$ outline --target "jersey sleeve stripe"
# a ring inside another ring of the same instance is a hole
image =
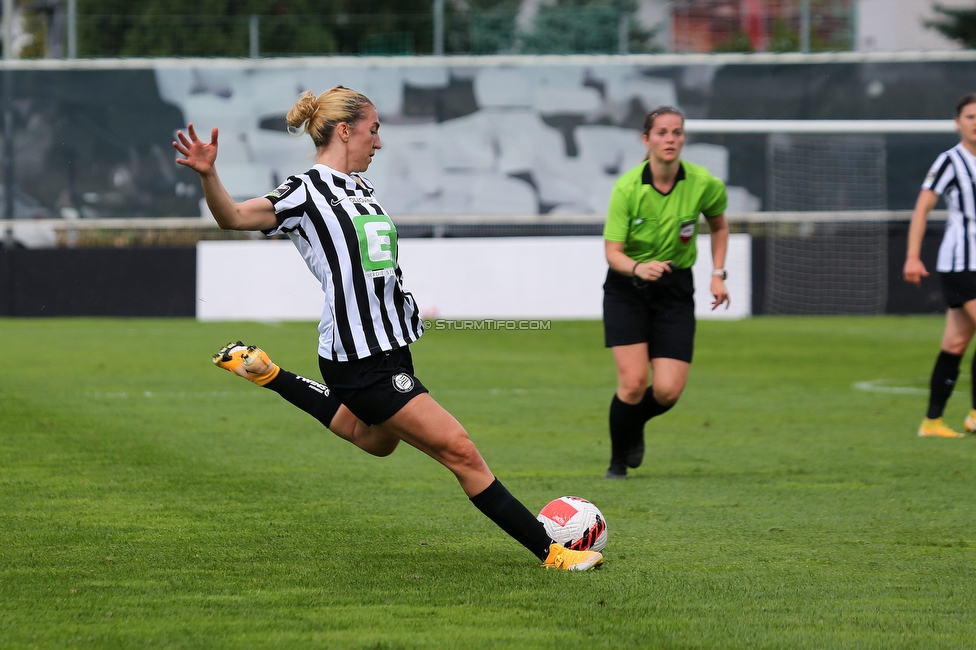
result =
[[[949,155],[943,153],[940,157],[942,160],[941,166],[937,160],[930,173],[923,184],[923,189],[930,189],[941,196],[947,187],[955,177],[955,171],[953,162]]]
[[[264,235],[269,236],[280,233],[286,233],[293,229],[301,220],[305,212],[305,204],[309,202],[308,197],[306,192],[302,192],[301,196],[303,200],[300,202],[296,202],[294,197],[289,197],[287,203],[294,204],[288,208],[281,200],[277,201],[272,201],[275,211],[275,215],[278,225],[275,227],[261,231]]]
[[[273,204],[277,205],[277,203],[288,197],[303,185],[302,180],[294,176],[291,176],[273,190],[265,195]]]

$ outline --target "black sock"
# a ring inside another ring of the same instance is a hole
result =
[[[319,383],[297,375],[288,371],[281,369],[276,377],[265,385],[264,387],[276,392],[287,401],[314,417],[325,426],[329,426],[341,404],[338,399],[331,395],[329,388]]]
[[[971,370],[971,379],[972,401],[972,409],[976,409],[976,354],[973,355]]]
[[[547,534],[541,522],[496,479],[485,490],[470,498],[471,502],[484,514],[503,530],[537,556],[544,562],[549,555],[549,548],[553,541]]]
[[[643,426],[646,421],[643,417],[642,404],[631,405],[624,402],[615,393],[610,407],[609,424],[611,443],[611,467],[624,468],[628,451],[639,443],[643,435]]]
[[[647,388],[643,399],[639,405],[641,407],[642,417],[647,421],[670,410],[674,405],[665,406],[659,403],[655,398],[653,394],[653,386]]]
[[[947,402],[952,394],[959,372],[959,368],[962,356],[949,353],[943,350],[937,358],[930,381],[930,399],[926,417],[932,419],[938,418],[942,416]]]

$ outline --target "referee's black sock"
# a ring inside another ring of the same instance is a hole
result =
[[[670,410],[675,404],[665,406],[659,403],[655,398],[653,392],[653,386],[647,388],[643,399],[639,405],[642,410],[642,417],[647,421]]]
[[[331,395],[329,388],[317,382],[297,375],[288,371],[281,369],[276,377],[267,383],[264,387],[276,392],[287,401],[314,417],[327,428],[341,405],[338,399]]]
[[[550,546],[553,542],[546,532],[541,522],[495,478],[487,488],[475,496],[470,497],[470,501],[484,514],[503,530],[537,556],[544,563],[549,554]]]
[[[959,372],[959,368],[962,356],[949,353],[943,350],[937,358],[932,374],[930,384],[930,398],[926,418],[933,419],[941,417],[954,388]]]
[[[646,420],[643,416],[642,402],[634,405],[623,402],[615,393],[610,407],[609,424],[611,443],[611,457],[610,466],[619,470],[624,470],[626,463],[628,452],[640,443],[643,435],[643,427]]]

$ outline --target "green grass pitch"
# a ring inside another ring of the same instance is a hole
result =
[[[677,408],[647,426],[648,458],[628,481],[605,481],[608,406],[616,382],[597,322],[554,322],[548,331],[431,331],[413,347],[419,377],[468,430],[498,477],[534,512],[555,496],[574,494],[594,500],[609,519],[610,539],[603,569],[581,574],[548,571],[471,506],[447,470],[405,445],[389,458],[375,459],[346,444],[276,396],[212,366],[209,356],[230,338],[262,345],[281,366],[317,378],[314,324],[198,323],[188,320],[0,319],[0,647],[10,648],[879,648],[973,647],[976,630],[976,440],[919,439],[916,434],[942,329],[941,317],[762,318],[733,322],[701,322],[689,386]],[[946,420],[959,428],[969,405],[968,356]]]

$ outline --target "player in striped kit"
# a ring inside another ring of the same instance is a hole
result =
[[[325,302],[319,327],[318,355],[325,386],[281,369],[259,348],[231,342],[214,356],[215,364],[277,393],[321,422],[340,437],[376,456],[389,456],[402,440],[424,452],[452,471],[471,502],[502,529],[539,557],[545,566],[568,570],[586,570],[602,563],[600,552],[569,550],[551,540],[540,522],[496,479],[462,426],[431,397],[415,374],[409,347],[424,331],[413,296],[404,289],[397,261],[397,234],[395,226],[375,198],[372,185],[360,175],[381,146],[377,110],[365,96],[338,85],[318,96],[307,90],[287,114],[288,125],[310,135],[317,149],[316,162],[308,172],[292,176],[266,196],[235,203],[219,180],[215,167],[218,131],[214,127],[209,144],[199,139],[192,124],[172,144],[183,157],[177,161],[199,173],[207,202],[221,229],[259,230],[268,235],[287,234],[324,290]]]
[[[945,423],[942,416],[957,379],[961,360],[976,330],[976,93],[969,93],[956,102],[955,122],[961,137],[961,142],[939,156],[929,170],[916,203],[911,222],[903,274],[905,280],[918,286],[929,273],[919,258],[928,215],[942,196],[947,208],[948,219],[936,263],[947,305],[946,322],[940,350],[931,377],[928,410],[918,431],[920,437],[960,438],[964,436]],[[972,407],[964,422],[965,430],[976,434],[976,356],[972,368]]]

